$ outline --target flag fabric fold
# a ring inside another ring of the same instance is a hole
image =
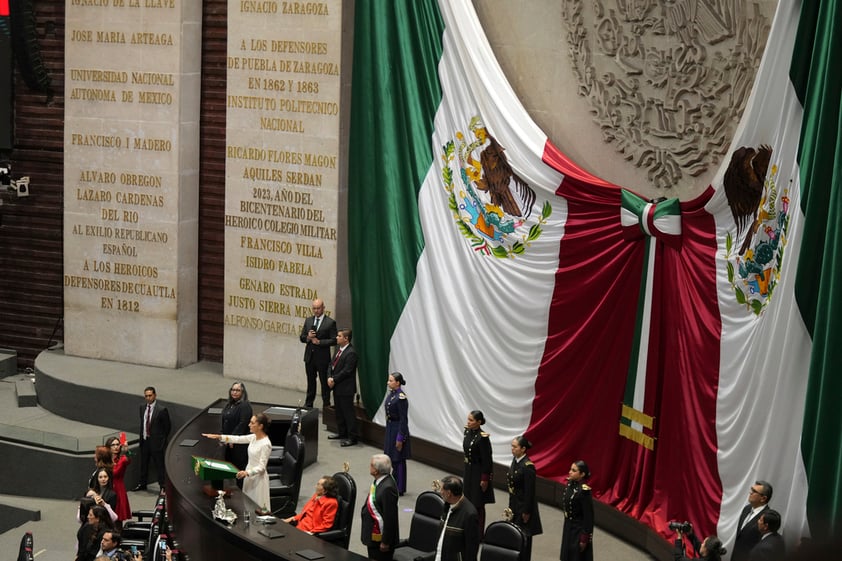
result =
[[[810,531],[814,513],[838,522],[840,493],[817,495],[809,481],[827,472],[839,491],[839,407],[831,396],[841,395],[837,371],[839,299],[834,293],[841,269],[832,265],[840,251],[838,77],[828,72],[840,40],[818,38],[834,14],[827,1],[806,25],[797,0],[781,0],[748,105],[725,159],[711,185],[692,201],[646,201],[583,170],[553,145],[529,116],[499,68],[469,0],[398,2],[357,1],[349,201],[349,267],[363,400],[375,422],[384,423],[382,404],[388,372],[398,370],[407,378],[412,436],[460,449],[464,419],[474,408],[485,412],[497,462],[508,464],[510,439],[524,432],[535,445],[530,454],[542,477],[562,481],[571,462],[584,458],[592,468],[594,496],[670,537],[668,520],[691,520],[700,534],[716,533],[729,544],[750,485],[759,478],[776,485],[772,504],[783,513],[785,534],[791,546]],[[745,232],[737,228],[730,203],[735,191],[725,173],[732,159],[766,150],[771,150],[762,196]],[[793,74],[793,84],[783,78],[798,56],[817,68]],[[830,425],[837,436],[828,438],[819,428]]]

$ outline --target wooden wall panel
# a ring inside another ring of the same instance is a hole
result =
[[[0,347],[16,349],[20,367],[32,366],[36,356],[50,344],[62,339],[63,292],[62,281],[64,62],[65,2],[55,0],[48,2],[34,2],[41,56],[52,78],[53,97],[28,90],[17,71],[15,75],[15,137],[13,154],[14,176],[31,175],[31,197],[18,199],[4,193],[0,210]],[[221,361],[223,344],[224,200],[225,87],[226,67],[227,0],[203,0],[203,36],[200,152],[199,297],[198,343],[200,359]],[[6,159],[9,154],[0,154],[0,159]]]

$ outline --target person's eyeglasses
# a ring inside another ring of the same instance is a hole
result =
[[[756,494],[763,495],[761,491],[756,490],[753,488],[750,489],[750,494]]]
[[[144,394],[144,397],[154,397],[154,394]]]

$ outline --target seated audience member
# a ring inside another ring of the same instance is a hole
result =
[[[100,549],[103,534],[114,529],[112,521],[106,509],[101,506],[93,506],[88,512],[85,524],[83,524],[77,532],[77,552],[76,561],[93,561],[97,555]]]
[[[95,486],[88,490],[85,497],[81,500],[77,518],[80,523],[86,521],[87,511],[93,506],[101,506],[107,511],[110,518],[115,523],[118,518],[116,510],[117,497],[111,486],[111,474],[109,470],[105,468],[99,468],[95,473]]]
[[[784,539],[778,532],[781,525],[781,515],[775,510],[771,509],[767,509],[760,516],[757,522],[758,529],[761,535],[760,541],[752,548],[749,554],[749,561],[775,561],[782,560],[785,555],[785,544]]]
[[[111,452],[109,447],[104,445],[95,447],[94,461],[95,459],[95,468],[88,482],[88,488],[95,488],[96,484],[96,474],[100,468],[106,468],[113,471],[113,461]]]
[[[338,510],[337,485],[333,477],[326,475],[320,478],[315,487],[315,493],[306,504],[300,513],[283,520],[301,530],[312,534],[326,531],[332,528]]]
[[[121,536],[119,532],[115,530],[108,530],[103,533],[101,541],[100,554],[96,559],[104,558],[109,560],[122,561],[126,561],[131,558],[127,553],[120,550]]]

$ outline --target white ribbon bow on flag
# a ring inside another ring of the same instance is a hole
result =
[[[681,211],[678,199],[666,199],[654,202],[648,201],[629,191],[622,189],[621,194],[621,208],[620,215],[624,236],[628,240],[641,239],[644,235],[653,237],[676,249],[681,246]]]
[[[653,433],[655,417],[644,412],[649,343],[652,329],[651,317],[656,250],[656,245],[659,241],[678,251],[681,246],[681,211],[678,199],[665,199],[652,202],[646,200],[627,190],[621,190],[621,201],[620,218],[624,238],[630,241],[645,239],[644,264],[641,281],[641,298],[638,303],[637,325],[629,363],[629,368],[620,419],[619,434],[650,450],[654,450],[655,438]]]

